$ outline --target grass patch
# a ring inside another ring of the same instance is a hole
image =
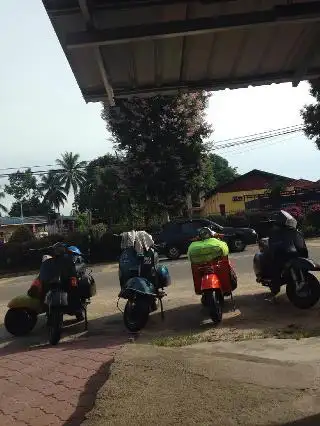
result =
[[[153,345],[163,347],[183,347],[205,342],[211,343],[224,341],[235,342],[269,338],[286,339],[294,339],[299,340],[305,338],[320,337],[320,328],[306,329],[299,325],[295,324],[290,324],[282,328],[257,329],[253,329],[251,330],[234,328],[230,329],[216,328],[201,333],[191,330],[187,334],[170,335],[166,336],[164,335],[155,337],[148,342]]]
[[[320,335],[320,330],[319,328],[309,329],[305,329],[302,327],[298,325],[294,324],[291,324],[286,327],[281,329],[277,329],[273,334],[273,336],[279,339],[294,339],[299,340],[303,338],[319,337]]]
[[[154,338],[151,342],[153,345],[163,347],[179,347],[186,346],[206,341],[206,339],[204,335],[192,333],[190,332],[190,333],[185,335],[169,336],[160,336],[156,338]]]

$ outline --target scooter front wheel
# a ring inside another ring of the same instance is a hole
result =
[[[146,297],[138,297],[134,299],[129,299],[126,304],[124,312],[124,323],[127,329],[132,332],[137,332],[144,328],[147,323],[149,317],[150,309],[150,300]]]
[[[52,309],[48,317],[48,325],[49,343],[52,345],[57,345],[60,340],[61,336],[63,321],[63,313],[58,309]]]

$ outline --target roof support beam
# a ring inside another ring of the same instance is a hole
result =
[[[187,3],[188,0],[115,0],[112,1],[108,0],[96,0],[93,6],[93,10],[110,10],[133,9],[143,8],[155,6],[167,6]],[[46,0],[42,0],[50,16],[58,16],[66,14],[74,14],[79,13],[79,7],[76,0],[55,0],[50,3]],[[238,0],[195,0],[193,1],[204,5],[218,3],[230,3]]]
[[[294,23],[303,21],[312,22],[320,21],[320,2],[308,2],[275,7],[267,11],[260,11],[229,15],[223,15],[216,17],[210,17],[186,20],[172,21],[163,23],[114,28],[110,29],[72,33],[67,34],[66,40],[66,44],[69,49],[79,48],[91,46],[110,45],[132,42],[132,41],[195,35],[240,28],[246,28],[269,25],[274,25],[285,22],[290,22]]]
[[[94,52],[96,59],[97,64],[100,72],[101,78],[105,88],[109,105],[112,106],[114,105],[114,96],[112,87],[109,81],[102,55],[99,46],[94,48]],[[81,11],[84,18],[86,22],[87,28],[94,28],[94,26],[88,2],[90,0],[78,0]]]
[[[88,0],[78,0],[79,6],[84,19],[88,28],[93,27],[92,19],[88,3]]]
[[[300,63],[295,73],[292,83],[292,87],[297,87],[302,79],[306,75],[311,62],[318,51],[320,44],[320,30],[317,25],[316,28],[312,31],[312,35],[311,35],[309,44],[305,48],[305,52],[300,61]]]
[[[114,93],[107,74],[106,69],[101,52],[99,47],[98,47],[96,48],[95,49],[95,55],[96,59],[100,72],[101,76],[107,96],[108,102],[110,106],[114,106],[115,105],[114,98]]]
[[[258,76],[251,75],[234,79],[222,79],[193,81],[183,81],[179,84],[175,85],[167,84],[158,87],[146,86],[135,88],[120,88],[114,87],[114,94],[116,98],[122,98],[138,96],[151,96],[156,93],[167,94],[175,93],[180,90],[192,91],[205,90],[222,90],[226,88],[242,88],[252,85],[256,86],[277,83],[289,82],[293,80],[294,76],[294,71],[285,71],[287,72],[266,74]],[[88,91],[84,91],[84,96],[87,101],[90,102],[100,101],[105,95],[104,88],[98,88]],[[313,69],[309,69],[304,76],[305,79],[312,79],[320,77],[320,68],[315,68]]]

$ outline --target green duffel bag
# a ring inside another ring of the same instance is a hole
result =
[[[228,246],[225,242],[215,238],[211,238],[209,239],[192,242],[188,250],[188,257],[191,263],[196,264],[204,263],[209,262],[228,255],[229,251]]]

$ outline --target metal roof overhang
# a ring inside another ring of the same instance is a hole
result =
[[[156,94],[169,94],[187,90],[213,90],[292,81],[295,86],[302,80],[320,77],[320,1],[292,0],[196,0],[187,2],[180,0],[42,0],[86,102],[106,101],[113,105],[113,98],[136,96],[148,96]]]

